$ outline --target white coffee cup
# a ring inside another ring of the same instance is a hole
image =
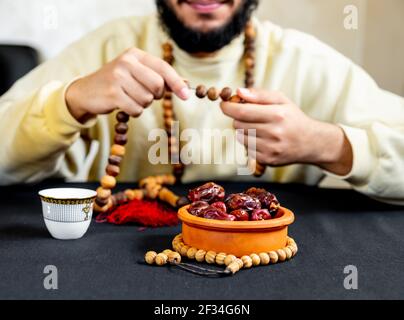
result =
[[[69,240],[78,239],[84,236],[88,229],[91,222],[93,210],[93,206],[96,195],[96,192],[92,190],[76,188],[57,188],[53,189],[48,189],[38,192],[42,202],[43,215],[46,226],[52,237],[62,240]]]

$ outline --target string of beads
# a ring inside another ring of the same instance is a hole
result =
[[[168,264],[175,265],[183,265],[182,258],[186,258],[190,260],[194,260],[201,263],[205,262],[208,264],[215,264],[219,266],[225,266],[224,274],[234,274],[238,272],[242,269],[248,269],[252,267],[274,264],[292,259],[298,253],[298,247],[294,239],[288,237],[286,247],[274,251],[258,253],[254,253],[237,258],[237,257],[231,254],[221,253],[217,253],[213,251],[209,251],[187,246],[184,242],[181,233],[174,238],[172,242],[173,250],[167,249],[160,253],[154,251],[150,251],[145,254],[145,262],[150,265],[164,266]],[[198,269],[206,272],[211,275],[217,273],[218,271],[199,267]],[[192,272],[192,270],[185,268],[185,269]]]
[[[166,90],[164,94],[162,102],[164,121],[164,125],[168,139],[169,155],[173,168],[173,176],[167,177],[163,183],[151,183],[152,186],[148,186],[145,193],[145,188],[130,190],[113,195],[111,193],[117,182],[116,178],[120,173],[120,166],[126,151],[125,145],[128,143],[128,131],[129,129],[128,122],[131,117],[122,111],[117,113],[116,118],[117,122],[115,129],[114,143],[111,148],[106,169],[106,175],[101,178],[101,186],[97,190],[97,196],[94,207],[95,211],[100,212],[106,212],[116,206],[129,200],[136,199],[142,199],[145,195],[152,199],[160,198],[167,199],[173,204],[175,201],[175,195],[171,194],[168,189],[163,188],[164,184],[172,184],[180,181],[183,175],[185,167],[180,158],[180,143],[176,137],[178,136],[173,130],[176,117],[173,106],[171,91]],[[245,47],[244,51],[245,73],[245,86],[249,88],[254,87],[255,49],[256,32],[252,23],[248,23],[245,30]],[[232,89],[227,87],[220,90],[213,87],[207,88],[203,85],[199,85],[196,89],[195,94],[200,99],[207,98],[214,102],[219,99],[236,103],[243,103],[243,100],[238,96],[233,94]],[[169,42],[162,45],[163,53],[163,59],[171,65],[174,63],[173,48]],[[251,159],[250,158],[249,165],[256,177],[260,177],[265,173],[266,167]]]

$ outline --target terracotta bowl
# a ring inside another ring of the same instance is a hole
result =
[[[179,218],[182,222],[182,234],[184,242],[186,245],[207,251],[223,252],[228,254],[232,254],[238,257],[255,253],[268,252],[283,248],[287,245],[288,226],[294,222],[294,214],[288,209],[281,207],[275,219],[263,221],[247,221],[243,222],[221,221],[202,218],[191,215],[187,210],[189,205],[180,209],[178,213]]]

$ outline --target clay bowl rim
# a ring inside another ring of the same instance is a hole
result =
[[[282,211],[282,215],[279,217],[274,219],[261,221],[227,221],[208,219],[197,217],[189,213],[187,209],[188,209],[190,205],[180,208],[178,212],[178,216],[181,221],[186,224],[197,227],[202,228],[214,230],[224,230],[233,231],[251,230],[249,231],[258,230],[265,230],[279,228],[291,225],[294,221],[295,217],[292,211],[286,208],[282,207],[278,209]]]

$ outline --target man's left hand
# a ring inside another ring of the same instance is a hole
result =
[[[338,175],[346,175],[351,171],[353,159],[352,148],[342,129],[336,125],[319,121],[309,117],[297,106],[281,92],[272,92],[260,90],[239,89],[237,93],[246,103],[240,104],[228,102],[222,102],[221,107],[225,114],[234,119],[234,128],[244,131],[245,136],[238,136],[239,141],[249,147],[249,155],[255,157],[257,161],[265,165],[274,166],[280,166],[299,163],[316,165]],[[252,148],[248,146],[247,134],[249,129],[256,129],[256,143]]]

